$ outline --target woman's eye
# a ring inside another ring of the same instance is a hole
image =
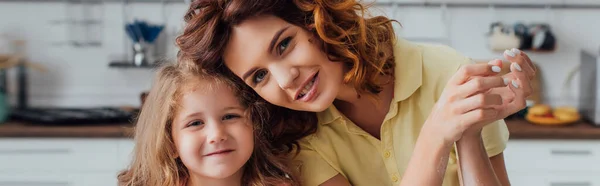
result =
[[[258,83],[262,82],[266,76],[267,75],[267,71],[265,70],[258,70],[255,74],[253,78],[253,83],[257,84]]]
[[[291,41],[292,38],[290,37],[286,37],[288,38],[283,39],[279,44],[277,47],[277,52],[280,56],[285,50],[289,45]]]
[[[204,122],[200,121],[194,121],[190,122],[187,126],[188,127],[195,126],[199,126],[204,124]]]
[[[238,118],[241,116],[234,114],[228,114],[224,116],[223,115],[223,120],[228,120]]]

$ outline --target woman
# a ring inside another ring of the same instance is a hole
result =
[[[503,77],[496,76],[501,66],[499,59],[486,64],[472,64],[471,60],[445,46],[415,44],[395,37],[391,20],[385,17],[366,17],[366,8],[354,0],[340,0],[334,1],[312,0],[281,1],[275,0],[199,0],[192,4],[185,18],[187,24],[183,34],[177,38],[181,57],[191,59],[204,69],[218,73],[233,74],[255,90],[263,98],[273,104],[294,110],[316,112],[319,120],[315,133],[306,136],[299,141],[301,148],[295,159],[300,162],[298,168],[305,185],[459,185],[461,177],[465,185],[509,185],[502,154],[508,138],[508,130],[501,119],[525,107],[525,99],[531,92],[529,81],[535,72],[528,57],[518,50],[506,51],[504,56],[512,63],[511,72]],[[200,61],[214,61],[217,63],[200,63]]]

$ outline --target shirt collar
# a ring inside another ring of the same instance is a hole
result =
[[[423,59],[422,52],[422,48],[416,44],[403,39],[398,39],[396,45],[394,49],[395,65],[395,71],[394,100],[397,102],[403,101],[412,95],[422,84]]]
[[[416,44],[403,39],[398,39],[395,44],[394,50],[395,64],[395,72],[394,97],[393,101],[398,102],[405,100],[413,94],[422,84],[422,72],[423,68],[422,63],[422,48]],[[341,113],[337,109],[333,104],[324,111],[316,113],[321,125],[329,124],[342,117]]]

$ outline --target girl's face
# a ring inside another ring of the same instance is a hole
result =
[[[330,61],[321,48],[317,38],[307,30],[289,23],[275,16],[261,16],[246,20],[234,27],[223,56],[226,66],[251,87],[263,98],[273,104],[295,110],[319,112],[324,110],[331,105],[337,96],[343,83],[343,63]]]
[[[253,129],[252,125],[244,114],[245,109],[240,104],[229,88],[224,85],[217,85],[211,90],[207,90],[199,86],[184,93],[180,101],[180,106],[174,118],[172,128],[172,134],[178,156],[189,171],[192,180],[208,180],[232,178],[241,178],[244,164],[249,160],[254,148],[253,133]]]

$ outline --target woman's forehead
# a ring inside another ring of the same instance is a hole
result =
[[[277,38],[273,38],[283,29],[291,24],[275,16],[261,16],[259,17],[254,17],[244,21],[239,24],[232,27],[231,34],[227,44],[226,45],[223,58],[226,64],[237,76],[241,76],[242,72],[241,71],[249,69],[260,61],[264,61],[265,57],[270,53],[269,48]]]

